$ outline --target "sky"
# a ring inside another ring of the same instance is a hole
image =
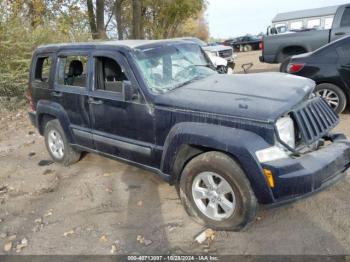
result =
[[[208,0],[208,6],[206,14],[206,17],[209,24],[210,36],[216,38],[226,38],[248,34],[257,34],[261,32],[266,32],[266,28],[270,25],[271,21],[277,13],[314,8],[322,7],[341,4],[350,3],[350,0],[243,0],[239,1],[231,0]]]

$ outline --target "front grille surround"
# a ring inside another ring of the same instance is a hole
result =
[[[300,135],[301,140],[299,144],[306,146],[310,146],[320,139],[328,134],[330,130],[334,128],[339,122],[339,118],[330,106],[326,102],[325,100],[319,97],[314,98],[309,100],[301,107],[296,109],[291,112],[291,117],[294,119],[297,130]]]
[[[225,58],[232,57],[233,53],[233,50],[232,49],[228,49],[226,50],[222,50],[218,51],[219,56],[223,58]]]

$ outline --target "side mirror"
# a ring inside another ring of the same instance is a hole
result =
[[[138,101],[139,99],[139,95],[138,91],[134,88],[130,81],[126,80],[124,80],[122,84],[122,91],[123,93],[124,101]]]

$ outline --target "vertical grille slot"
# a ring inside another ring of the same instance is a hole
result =
[[[307,104],[293,112],[296,121],[300,132],[302,136],[305,143],[309,145],[326,135],[328,132],[338,124],[339,120],[338,116],[334,112],[322,98],[317,97],[307,102]]]

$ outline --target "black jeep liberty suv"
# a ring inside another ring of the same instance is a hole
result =
[[[126,161],[158,173],[163,179],[175,185],[186,211],[197,221],[215,229],[238,230],[254,219],[258,205],[284,203],[321,190],[344,176],[350,162],[350,143],[343,134],[330,133],[340,120],[324,100],[311,94],[316,83],[309,79],[280,73],[266,73],[243,75],[221,75],[215,72],[208,58],[197,44],[179,40],[133,40],[50,45],[40,47],[34,52],[30,74],[29,93],[31,100],[30,119],[44,137],[47,149],[53,160],[64,165],[69,165],[79,160],[82,152],[91,152]]]

